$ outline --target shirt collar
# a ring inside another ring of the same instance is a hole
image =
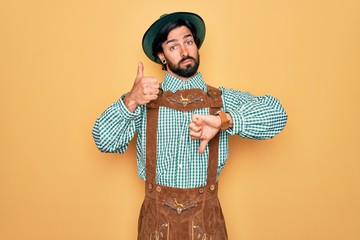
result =
[[[203,80],[201,72],[197,74],[188,80],[186,81],[180,79],[176,77],[171,75],[167,72],[166,73],[162,86],[163,91],[171,90],[169,91],[174,92],[178,90],[199,88],[206,92],[207,88],[205,83]]]

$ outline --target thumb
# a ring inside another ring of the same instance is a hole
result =
[[[138,62],[137,77],[136,75],[137,80],[138,80],[143,77],[144,67],[142,62],[140,61]]]
[[[199,147],[199,151],[201,154],[204,153],[206,147],[209,141],[210,140],[202,140]]]

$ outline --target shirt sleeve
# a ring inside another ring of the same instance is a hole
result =
[[[232,135],[238,134],[242,137],[260,140],[272,138],[285,128],[287,120],[287,115],[279,100],[269,95],[255,96],[249,93],[221,87],[224,105],[223,107],[225,112],[227,112],[231,115],[233,122],[233,127],[228,129],[227,132]]]
[[[109,106],[95,122],[92,132],[93,137],[96,145],[101,152],[119,153],[123,153],[127,150],[129,143],[135,134],[136,128],[136,120],[141,114],[141,108],[139,107],[136,108],[135,112],[130,112],[125,105],[122,99],[124,96]]]

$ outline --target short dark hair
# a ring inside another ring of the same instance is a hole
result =
[[[169,33],[174,29],[182,26],[186,26],[190,30],[195,42],[196,46],[199,46],[200,40],[198,36],[197,35],[197,31],[195,27],[190,21],[182,19],[178,19],[178,20],[171,22],[167,23],[158,33],[155,38],[152,45],[152,54],[154,58],[155,62],[158,58],[158,53],[162,53],[163,52],[162,45],[167,39]]]

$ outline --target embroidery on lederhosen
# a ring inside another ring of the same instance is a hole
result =
[[[213,240],[211,236],[203,232],[199,225],[194,223],[193,221],[192,224],[192,239],[195,240]]]
[[[198,206],[196,205],[198,204],[187,201],[183,203],[178,203],[177,199],[175,198],[173,198],[169,201],[168,202],[163,200],[162,203],[165,206],[170,209],[175,211],[179,214],[181,214],[183,212],[194,208]]]
[[[185,107],[189,104],[196,103],[194,102],[204,101],[204,99],[200,96],[197,95],[199,94],[189,94],[188,96],[184,97],[183,97],[182,93],[175,93],[174,95],[167,97],[168,100],[175,103],[182,105]]]
[[[164,240],[164,239],[168,240],[169,238],[169,223],[167,222],[162,224],[161,224],[158,230],[155,230],[150,236],[150,240]]]

